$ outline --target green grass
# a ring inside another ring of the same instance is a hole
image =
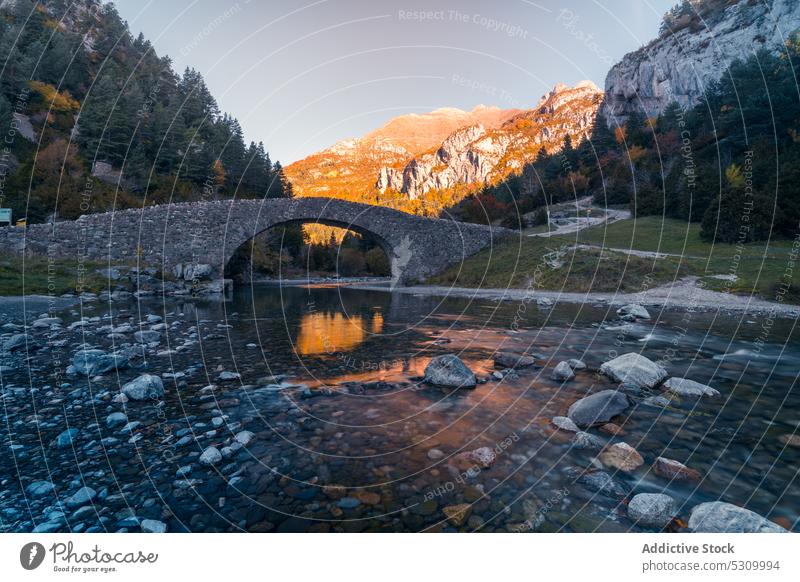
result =
[[[49,263],[47,259],[37,258],[27,258],[24,263],[18,259],[8,259],[0,260],[0,296],[10,296],[40,294],[61,295],[67,293],[74,293],[82,291],[97,292],[107,288],[108,280],[96,271],[106,266],[100,263],[88,262],[83,265],[83,275],[80,281],[78,264],[74,261],[60,260]],[[80,283],[82,283],[82,288],[78,289]]]
[[[460,268],[453,268],[430,281],[434,284],[453,284],[469,287],[527,287],[533,277],[537,288],[568,291],[605,291],[612,290],[637,291],[642,287],[668,283],[688,275],[696,275],[707,288],[745,294],[753,293],[772,300],[792,258],[792,240],[751,243],[746,245],[711,244],[699,239],[700,226],[678,220],[645,217],[584,229],[578,233],[547,238],[525,236],[507,241],[489,251],[485,251],[470,258]],[[548,252],[576,244],[595,245],[604,249],[569,250],[562,258],[563,265],[554,267],[548,265],[545,256]],[[609,249],[629,249],[678,255],[659,259],[630,256]],[[783,298],[787,301],[800,302],[798,286],[794,285]],[[737,281],[724,281],[713,276],[735,274]]]
[[[638,291],[643,288],[672,281],[689,274],[678,260],[668,259],[656,260],[631,256],[594,249],[570,249],[575,243],[574,238],[562,237],[541,238],[524,236],[512,239],[472,257],[459,266],[455,266],[429,281],[430,284],[498,288],[525,288],[529,286],[539,289],[583,292],[588,291],[611,291],[619,289],[630,292]]]

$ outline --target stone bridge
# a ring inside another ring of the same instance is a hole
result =
[[[269,228],[296,223],[318,223],[341,227],[372,236],[386,253],[391,263],[394,282],[401,284],[421,282],[486,247],[513,231],[447,220],[423,218],[388,208],[325,198],[293,198],[289,199],[237,200],[173,204],[82,216],[78,220],[16,228],[0,228],[0,251],[5,254],[62,258],[106,263],[110,266],[125,265],[156,268],[186,280],[200,278],[216,281],[223,279],[226,266],[236,250],[255,236]]]

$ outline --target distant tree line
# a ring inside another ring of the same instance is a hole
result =
[[[238,249],[228,265],[227,276],[242,280],[252,278],[294,278],[333,272],[343,277],[366,276],[386,277],[392,273],[386,253],[372,238],[347,231],[331,233],[329,241],[314,243],[299,224],[270,230],[259,235]]]
[[[591,137],[574,146],[568,137],[559,152],[540,151],[538,157],[518,174],[489,186],[457,205],[452,211],[463,220],[475,222],[499,222],[514,229],[525,226],[523,216],[533,217],[533,222],[546,220],[545,209],[550,205],[591,195],[600,205],[627,205],[636,216],[659,215],[702,223],[701,235],[705,240],[732,243],[796,236],[800,227],[800,97],[797,80],[800,75],[800,39],[796,34],[779,55],[762,50],[745,61],[734,62],[696,107],[684,112],[676,103],[669,104],[658,118],[646,118],[642,113],[631,114],[623,125],[609,128],[605,118],[598,116]]]
[[[17,0],[0,9],[0,51],[6,63],[0,74],[0,132],[11,141],[0,168],[3,180],[2,205],[12,207],[17,216],[27,215],[30,222],[42,222],[55,214],[60,218],[72,218],[90,212],[168,202],[205,199],[282,197],[292,195],[280,164],[271,160],[262,143],[245,143],[239,121],[220,111],[201,74],[191,68],[176,74],[168,57],[157,57],[150,43],[140,34],[135,39],[112,5],[90,0],[52,0],[44,2]],[[19,118],[14,118],[15,112],[30,121],[36,134],[34,143],[19,134]],[[90,179],[93,167],[103,180]]]

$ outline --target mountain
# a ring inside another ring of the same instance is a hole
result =
[[[521,111],[513,109],[507,110],[480,105],[468,112],[453,108],[444,108],[423,114],[409,114],[396,117],[381,127],[359,138],[340,141],[328,148],[286,167],[286,174],[297,196],[332,196],[355,200],[369,200],[376,180],[382,168],[400,164],[442,143],[448,136],[459,128],[475,124],[482,124],[489,127],[498,127]]]
[[[297,196],[323,195],[375,203],[389,203],[406,210],[418,212],[434,211],[459,200],[474,189],[518,171],[544,147],[554,150],[560,149],[566,135],[579,139],[591,131],[597,110],[602,101],[602,93],[592,82],[584,81],[572,88],[559,84],[532,109],[524,110],[479,106],[469,112],[451,108],[440,109],[423,115],[405,115],[392,120],[382,127],[360,138],[338,142],[331,147],[288,166],[285,171]]]
[[[792,32],[800,28],[800,2],[793,0],[685,0],[665,15],[659,36],[643,48],[628,54],[608,72],[605,85],[606,101],[602,111],[611,125],[622,124],[633,111],[643,111],[649,118],[661,114],[672,100],[685,109],[696,105],[713,82],[717,81],[734,60],[746,60],[763,47],[773,52],[784,51],[784,44]]]

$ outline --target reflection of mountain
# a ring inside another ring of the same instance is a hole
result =
[[[350,351],[365,341],[369,335],[381,334],[383,327],[383,318],[380,312],[375,312],[370,319],[361,315],[346,315],[340,312],[329,313],[313,312],[302,315],[299,326],[299,330],[295,345],[295,352],[301,356],[314,355],[333,355],[337,353]]]

